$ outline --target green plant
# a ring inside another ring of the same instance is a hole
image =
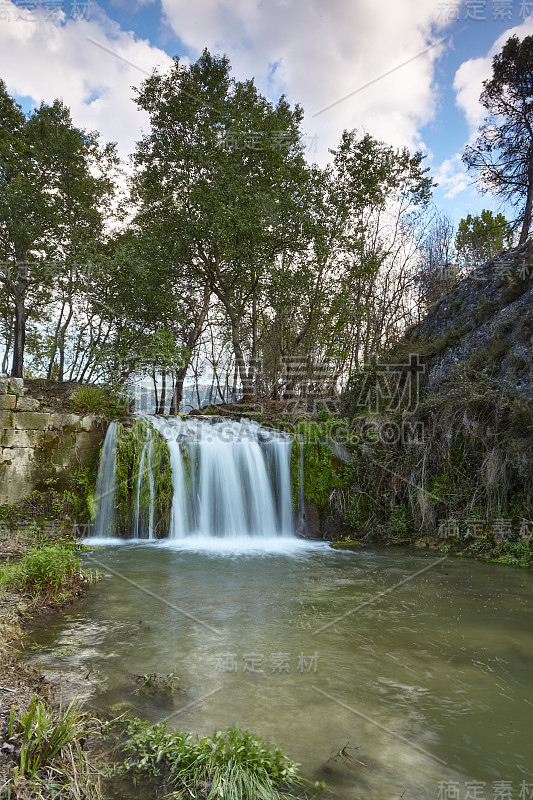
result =
[[[407,539],[411,538],[413,531],[413,521],[408,509],[404,506],[395,506],[390,516],[390,521],[396,539]]]
[[[297,765],[286,757],[279,748],[271,749],[261,738],[232,726],[225,731],[216,731],[210,736],[201,739],[192,737],[190,733],[169,732],[164,722],[152,726],[135,718],[127,722],[124,765],[119,771],[131,775],[135,783],[144,778],[166,778],[172,789],[165,797],[175,800],[193,796],[207,800],[279,800],[283,797],[294,798],[294,791],[303,787],[303,780],[298,776]]]
[[[94,573],[83,570],[80,560],[76,555],[80,547],[78,543],[68,541],[64,543],[49,544],[32,548],[24,554],[23,558],[16,562],[12,562],[8,559],[0,567],[0,585],[11,585],[19,591],[24,591],[32,597],[41,599],[48,602],[56,602],[74,593],[81,584],[94,579]]]
[[[93,772],[82,749],[82,743],[87,736],[98,732],[99,725],[73,702],[65,709],[56,711],[40,700],[33,698],[27,711],[16,717],[15,707],[11,707],[6,727],[8,738],[14,741],[18,754],[12,777],[7,782],[8,798],[12,789],[17,792],[15,796],[29,796],[33,798],[56,797],[100,798],[99,784],[94,780]],[[24,793],[19,795],[18,790]]]
[[[92,413],[112,418],[122,416],[129,412],[130,400],[122,396],[114,390],[107,387],[90,384],[83,384],[71,395],[70,402],[72,410],[79,413]]]

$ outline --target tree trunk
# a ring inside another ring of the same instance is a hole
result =
[[[10,315],[7,326],[7,332],[4,354],[2,361],[2,372],[7,373],[8,369],[9,359],[9,355],[11,351],[12,340],[13,332],[13,315]]]
[[[533,197],[533,151],[530,155],[528,165],[528,182],[526,203],[525,207],[523,223],[520,236],[519,244],[523,244],[527,240],[532,219]]]
[[[73,306],[71,306],[66,320],[61,328],[59,339],[59,358],[58,381],[64,381],[65,359],[65,345],[66,333],[74,312]]]
[[[154,408],[157,413],[158,405],[158,398],[157,383],[155,371],[152,371],[152,377],[154,388],[154,397],[155,399],[154,404]]]
[[[179,414],[180,405],[181,405],[183,397],[183,390],[184,380],[189,366],[187,363],[177,371],[175,380],[173,393],[169,415],[175,415]]]
[[[249,376],[246,370],[244,356],[240,341],[240,319],[233,316],[231,318],[232,340],[232,344],[235,356],[236,364],[241,382],[243,395],[241,399],[245,402],[250,400],[252,396],[252,384]]]
[[[166,382],[167,374],[165,368],[162,371],[162,383],[160,397],[159,402],[156,413],[162,415],[165,413],[166,391]]]
[[[202,303],[199,314],[188,334],[185,344],[191,354],[191,359],[177,371],[176,377],[169,415],[178,415],[182,400],[183,392],[183,386],[187,371],[192,359],[192,353],[196,345],[201,334],[208,311],[211,293],[209,292],[204,292]]]
[[[17,281],[15,287],[15,315],[14,338],[12,372],[12,377],[23,377],[24,358],[24,354],[26,330],[26,320],[25,301],[28,283],[28,266],[26,260],[17,261]]]

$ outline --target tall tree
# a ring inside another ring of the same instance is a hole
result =
[[[74,297],[80,290],[80,275],[87,284],[87,267],[104,232],[104,220],[114,191],[113,172],[117,164],[114,145],[100,146],[97,134],[89,134],[73,125],[68,109],[58,100],[50,106],[43,104],[26,117],[8,94],[5,85],[0,82],[0,243],[4,289],[13,306],[13,344],[12,375],[23,377],[26,328],[28,317],[55,301],[59,309],[52,338],[49,375],[58,354],[58,378],[63,379],[66,333],[74,314]]]
[[[250,397],[254,390],[257,350],[258,301],[266,275],[277,257],[290,243],[296,246],[301,236],[301,218],[305,211],[302,186],[307,176],[300,136],[301,108],[291,109],[283,96],[274,106],[260,95],[252,81],[238,82],[231,77],[227,58],[212,56],[205,50],[199,61],[187,68],[176,58],[168,75],[154,74],[144,82],[137,94],[137,104],[150,114],[151,130],[138,145],[135,155],[135,198],[145,219],[158,219],[165,235],[156,241],[174,274],[187,275],[197,291],[212,293],[223,306],[231,329],[232,344],[244,398]]]
[[[493,74],[489,80],[484,81],[480,101],[488,112],[475,143],[467,146],[463,158],[468,169],[476,173],[481,191],[494,193],[517,209],[515,224],[521,226],[520,244],[527,239],[531,225],[533,205],[533,36],[528,36],[521,40],[515,35],[507,40],[500,53],[494,56],[492,66]]]

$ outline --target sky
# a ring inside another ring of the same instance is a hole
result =
[[[206,46],[214,54],[227,54],[236,79],[253,78],[260,91],[274,102],[283,92],[291,104],[304,106],[304,144],[307,160],[323,165],[332,158],[329,150],[336,147],[344,129],[364,131],[392,145],[422,151],[438,185],[434,192],[435,204],[457,222],[468,213],[479,213],[482,208],[500,209],[498,199],[477,193],[473,176],[465,173],[461,160],[465,145],[474,139],[484,113],[478,101],[484,79],[490,77],[492,60],[510,35],[533,35],[533,1],[519,0],[107,0],[98,3],[87,0],[0,0],[0,77],[25,111],[59,97],[70,107],[75,125],[100,132],[105,141],[117,141],[120,154],[127,159],[141,133],[149,129],[149,119],[134,104],[133,91],[154,68],[165,71],[177,55],[186,63],[194,62]]]

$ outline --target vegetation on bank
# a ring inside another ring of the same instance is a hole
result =
[[[8,558],[0,566],[0,587],[8,587],[23,594],[33,601],[40,601],[46,603],[59,603],[67,601],[77,594],[83,586],[94,581],[96,575],[84,568],[77,554],[83,547],[73,540],[59,540],[49,544],[38,544],[25,552],[21,559],[13,561]]]
[[[272,748],[256,735],[232,726],[225,731],[216,731],[210,736],[198,738],[186,733],[168,731],[165,722],[153,725],[134,718],[121,723],[120,728],[126,731],[121,746],[125,761],[116,767],[116,774],[128,777],[137,785],[156,784],[161,791],[155,795],[170,800],[195,797],[205,800],[247,800],[252,797],[267,800],[280,800],[284,798],[302,798],[304,794],[304,781],[299,777],[297,765],[277,748]]]
[[[0,530],[0,665],[3,689],[3,708],[8,714],[0,728],[0,741],[5,742],[0,768],[0,794],[2,798],[46,800],[51,797],[84,800],[98,800],[100,795],[98,770],[90,763],[86,748],[86,739],[98,730],[98,724],[74,704],[64,708],[58,708],[50,702],[48,689],[37,672],[19,663],[13,655],[13,644],[23,636],[22,624],[31,616],[63,605],[74,599],[96,578],[95,574],[85,569],[80,559],[81,545],[61,530],[66,518],[48,528],[44,521],[24,524],[24,514],[37,505],[37,498],[33,497],[24,508],[2,507],[3,524]],[[52,514],[59,509],[52,504],[49,509]]]
[[[130,412],[132,404],[130,399],[117,390],[109,387],[91,384],[82,384],[70,395],[70,407],[73,412],[95,414],[109,418],[114,418],[124,416]]]
[[[30,797],[34,800],[48,800],[52,797],[58,800],[72,798],[79,800],[101,800],[101,774],[91,762],[84,746],[87,737],[101,733],[101,723],[84,712],[78,704],[72,703],[65,709],[57,709],[34,697],[26,710],[17,712],[11,707],[6,727],[8,742],[12,749],[12,773],[8,779],[2,795],[7,800]]]

